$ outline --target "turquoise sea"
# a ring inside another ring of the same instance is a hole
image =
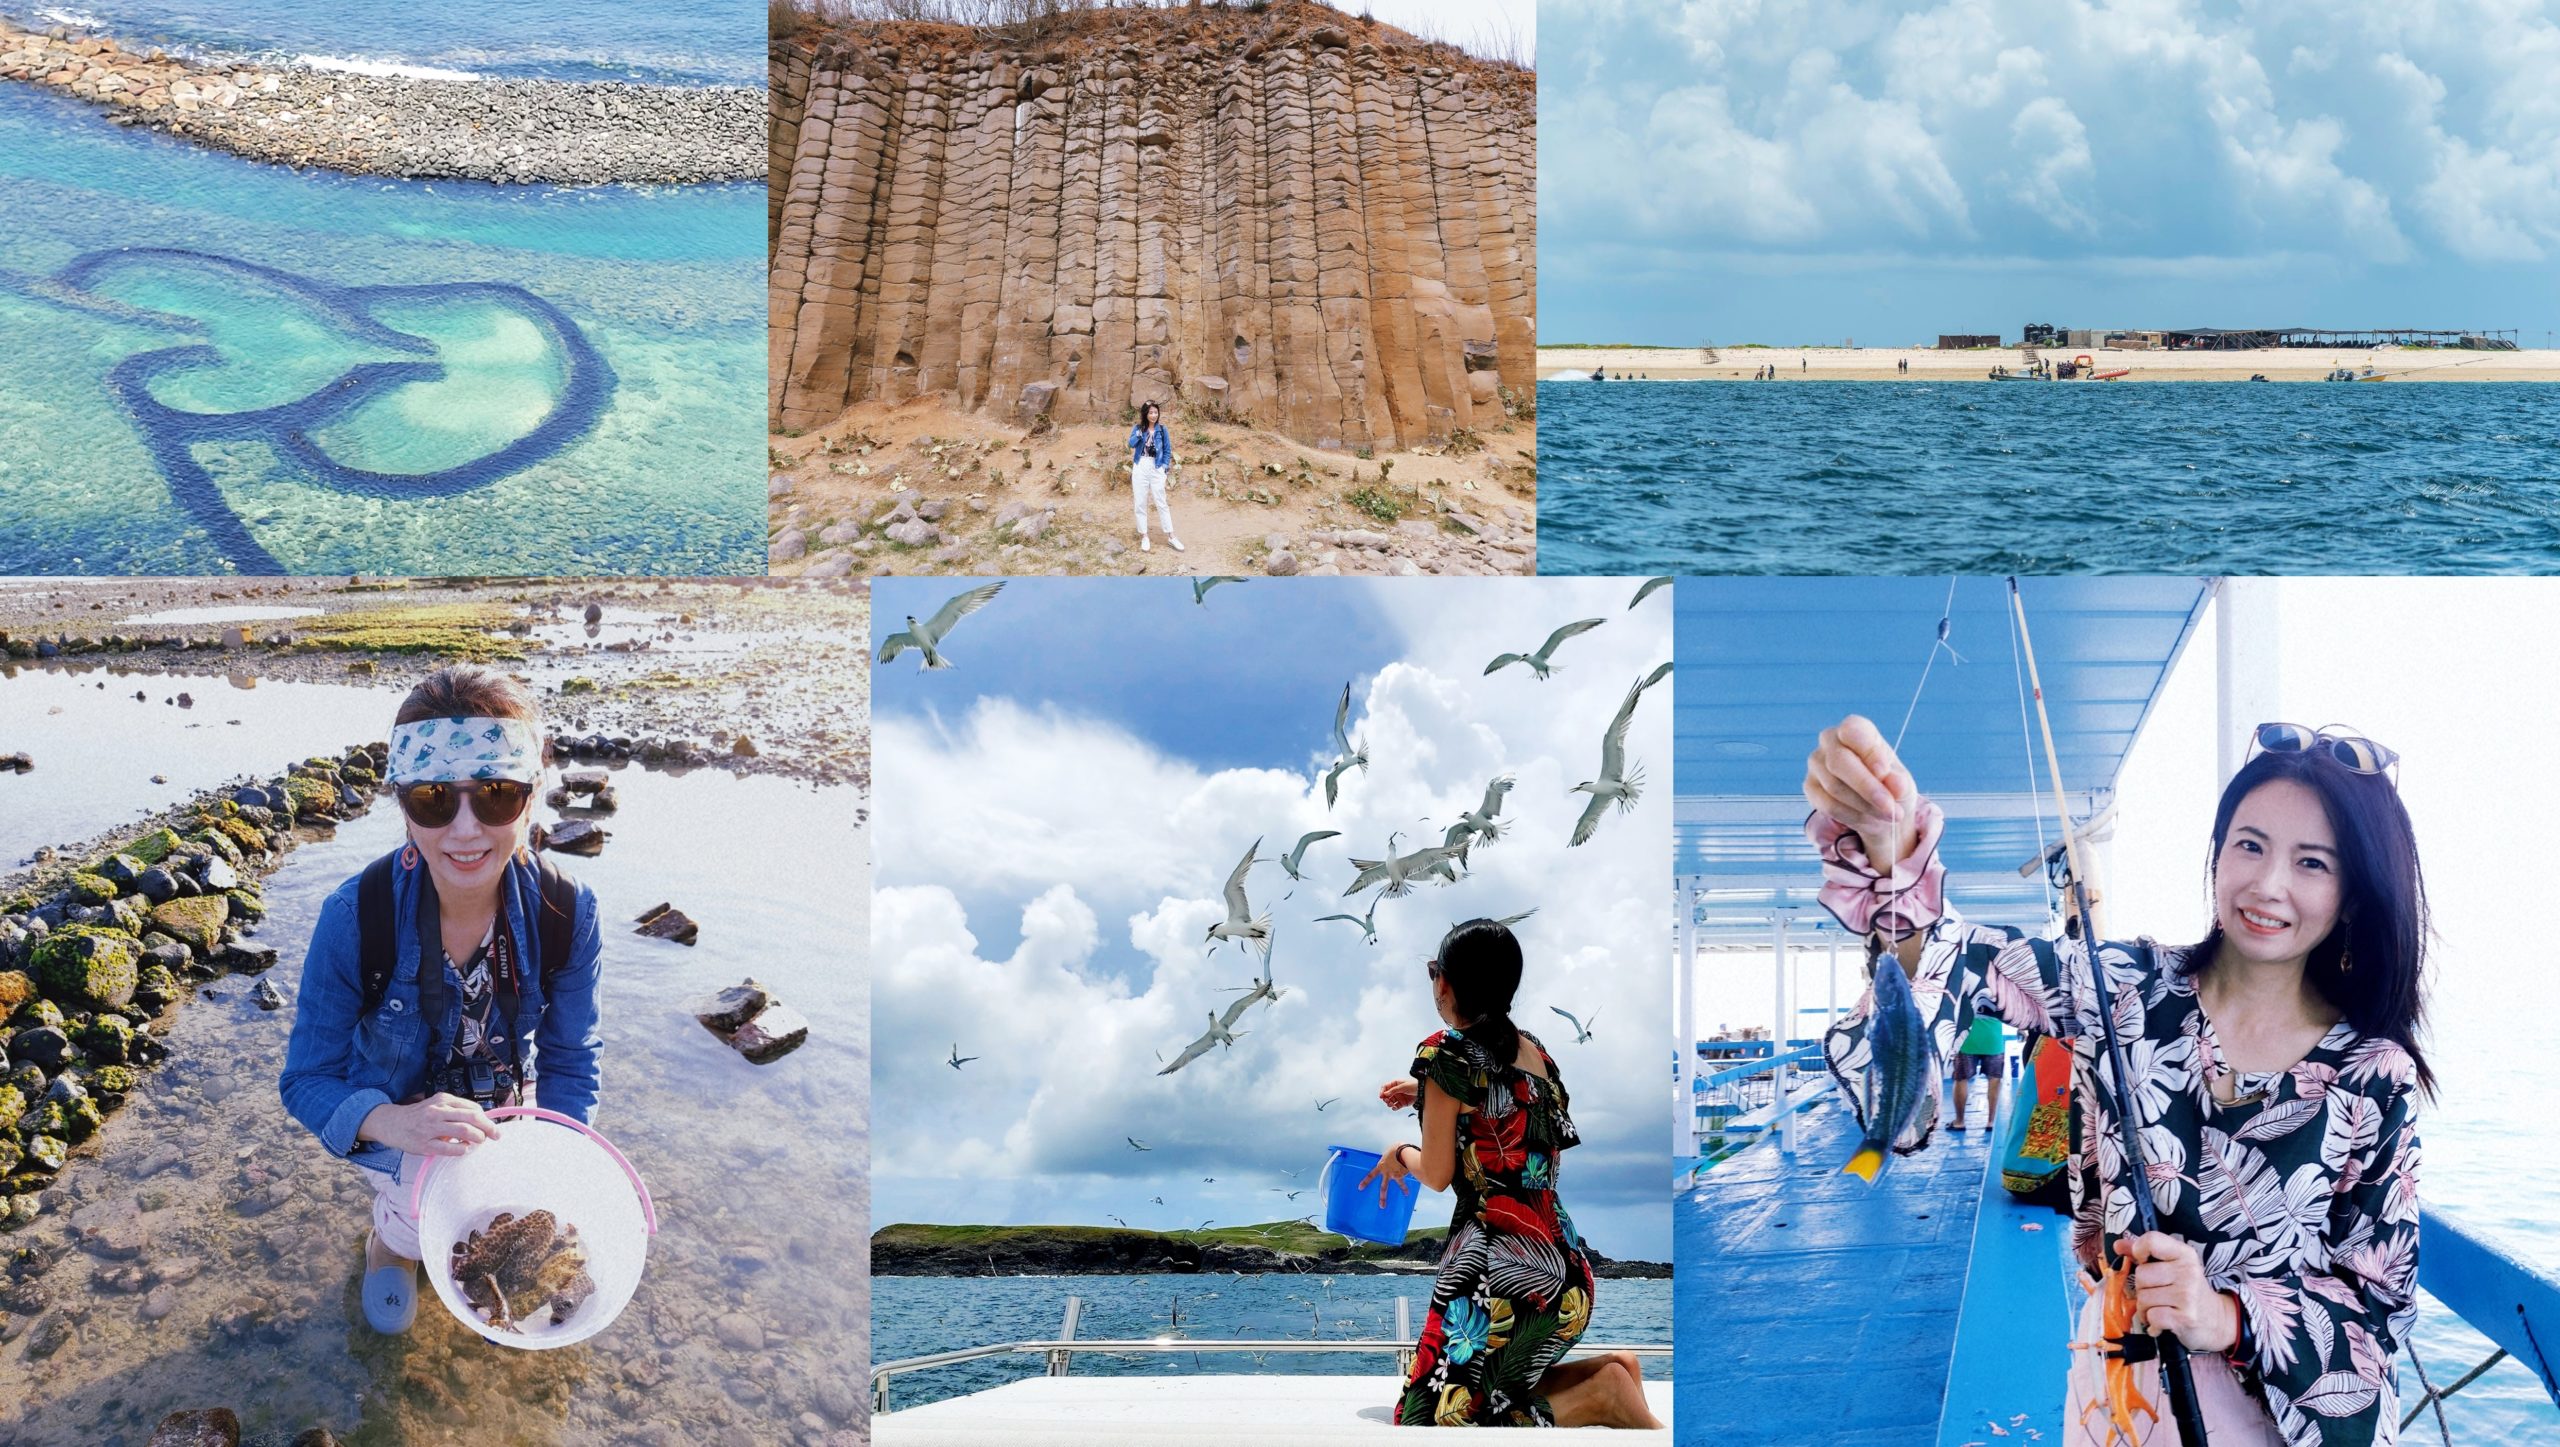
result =
[[[2105,386],[1906,382],[1540,384],[1540,564],[1549,573],[2516,573],[2560,568],[2560,385],[2532,383],[2320,384],[2154,383]]]
[[[436,0],[431,5],[395,0],[6,0],[0,14],[24,26],[96,28],[123,39],[180,51],[221,50],[272,62],[688,85],[762,85],[764,77],[765,10],[749,0],[563,0],[538,6],[507,0]]]
[[[0,573],[497,573],[724,574],[763,571],[764,191],[760,185],[556,188],[362,178],[268,166],[110,124],[82,104],[12,85],[0,93],[0,516]]]

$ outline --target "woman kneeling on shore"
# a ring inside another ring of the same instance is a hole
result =
[[[1437,1012],[1450,1027],[1421,1042],[1408,1077],[1382,1085],[1379,1098],[1392,1110],[1420,1107],[1423,1140],[1392,1145],[1369,1177],[1381,1190],[1409,1175],[1435,1191],[1456,1186],[1457,1201],[1428,1316],[1395,1418],[1399,1425],[1468,1425],[1661,1427],[1643,1396],[1640,1363],[1628,1352],[1562,1361],[1588,1325],[1596,1285],[1587,1254],[1557,1195],[1558,1153],[1578,1142],[1564,1085],[1551,1055],[1508,1017],[1523,969],[1521,947],[1507,926],[1476,918],[1454,926],[1427,967]]]
[[[387,775],[407,821],[407,841],[332,893],[322,908],[306,958],[280,1089],[286,1108],[332,1152],[366,1171],[375,1192],[363,1287],[365,1320],[379,1333],[405,1332],[415,1316],[420,1243],[409,1195],[428,1156],[460,1156],[497,1137],[490,1110],[532,1103],[538,1060],[541,1107],[586,1123],[596,1101],[598,931],[593,894],[535,858],[529,847],[530,803],[544,772],[539,707],[526,687],[496,672],[466,666],[443,669],[421,681],[397,710]]]

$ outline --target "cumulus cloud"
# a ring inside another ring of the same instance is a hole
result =
[[[1289,1218],[1315,1208],[1307,1188],[1332,1142],[1374,1147],[1415,1130],[1375,1102],[1377,1086],[1404,1073],[1415,1043],[1437,1026],[1421,964],[1454,920],[1538,908],[1520,930],[1530,967],[1514,1015],[1557,1055],[1586,1144],[1565,1157],[1567,1203],[1602,1250],[1626,1256],[1666,1251],[1668,939],[1663,908],[1670,796],[1670,688],[1649,692],[1630,732],[1629,753],[1652,777],[1633,813],[1609,818],[1589,846],[1566,845],[1607,726],[1632,681],[1671,655],[1667,598],[1625,614],[1631,582],[1560,580],[1317,585],[1371,588],[1403,647],[1354,692],[1352,733],[1373,758],[1328,810],[1318,775],[1333,698],[1237,698],[1237,709],[1290,709],[1309,717],[1307,754],[1264,767],[1205,768],[1122,727],[1040,703],[1036,678],[953,719],[884,714],[875,724],[874,1175],[882,1219],[1097,1220],[1106,1212],[1152,1228]],[[1302,883],[1267,862],[1250,873],[1248,895],[1275,918],[1274,979],[1289,992],[1240,1021],[1250,1033],[1170,1077],[1156,1073],[1259,966],[1237,946],[1205,947],[1227,874],[1257,837],[1268,860],[1317,828],[1344,831],[1307,849]],[[1431,842],[1504,771],[1515,776],[1500,840],[1477,847],[1466,879],[1379,904],[1377,945],[1323,914],[1364,912],[1375,892],[1345,901],[1351,858]],[[1480,672],[1494,653],[1532,648],[1558,623],[1594,615],[1611,621],[1563,646],[1554,680]],[[1578,1046],[1551,1004],[1597,1019],[1594,1040]],[[1271,589],[1238,603],[1285,608],[1298,590]]]
[[[1696,0],[1661,8],[1550,0],[1549,70],[1542,87],[1542,227],[1547,258],[1560,279],[1583,274],[1570,260],[1582,244],[1926,256],[1981,251],[2033,259],[2317,253],[2356,268],[2549,261],[2560,249],[2560,14],[2530,0],[2456,0],[2420,7],[2370,0],[2321,5],[2079,0]]]

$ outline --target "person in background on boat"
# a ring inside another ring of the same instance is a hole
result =
[[[1379,1098],[1393,1111],[1420,1107],[1422,1142],[1391,1145],[1370,1177],[1382,1192],[1409,1175],[1433,1190],[1456,1188],[1457,1200],[1431,1306],[1394,1420],[1399,1425],[1467,1425],[1660,1427],[1643,1396],[1640,1364],[1630,1352],[1561,1361],[1587,1327],[1596,1286],[1587,1253],[1558,1197],[1559,1153],[1578,1143],[1567,1092],[1553,1059],[1536,1038],[1517,1028],[1509,1016],[1524,965],[1518,941],[1505,925],[1478,917],[1453,926],[1426,967],[1437,1012],[1448,1027],[1421,1042],[1407,1078],[1382,1085]]]
[[[1985,1081],[1986,1099],[1984,1129],[1997,1129],[2000,1095],[2006,1060],[2006,1035],[2000,1020],[1987,1013],[1976,1012],[1971,1028],[1960,1043],[1953,1065],[1953,1117],[1949,1128],[1954,1131],[1968,1130],[1969,1082],[1976,1077]]]
[[[1168,474],[1173,457],[1168,430],[1162,422],[1160,404],[1150,400],[1141,406],[1139,418],[1129,437],[1134,513],[1141,551],[1151,551],[1147,510],[1151,499],[1163,521],[1169,544],[1175,552],[1185,551],[1171,520],[1167,491]]]
[[[2065,1425],[2071,1442],[2114,1442],[2170,1420],[2156,1360],[2125,1364],[2103,1355],[2108,1335],[2176,1335],[2190,1350],[2203,1417],[2214,1444],[2391,1445],[2401,1419],[2395,1360],[2415,1321],[2419,1221],[2417,1104],[2435,1085],[2420,1049],[2426,909],[2416,842],[2383,746],[2342,731],[2266,723],[2253,730],[2250,756],[2221,793],[2209,840],[2213,924],[2197,945],[2098,944],[2114,990],[2160,1231],[2133,1238],[2120,1127],[2095,1065],[2105,1050],[2086,945],[1968,923],[1943,900],[1942,815],[1872,722],[1854,715],[1821,735],[1807,763],[1808,834],[1824,862],[1823,900],[1848,929],[1901,959],[1941,1048],[1969,1026],[1980,995],[2004,1022],[2075,1042],[2069,1171],[2074,1248],[2090,1291],[2078,1322]],[[1864,1005],[1825,1038],[1831,1069],[1847,1084],[1863,1070]]]
[[[532,800],[544,773],[540,708],[527,686],[493,670],[457,665],[430,674],[413,688],[394,715],[387,775],[406,820],[406,841],[326,898],[305,959],[279,1088],[287,1110],[331,1152],[361,1168],[374,1191],[362,1294],[365,1319],[378,1333],[402,1333],[415,1318],[420,1243],[410,1193],[429,1157],[458,1157],[497,1137],[490,1110],[531,1103],[540,1064],[539,1105],[586,1124],[597,1099],[599,935],[593,893],[536,860],[529,846]]]

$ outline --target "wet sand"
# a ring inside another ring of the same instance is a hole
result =
[[[1688,348],[1540,348],[1536,371],[1541,380],[1602,367],[1612,380],[1641,373],[1646,380],[1749,380],[1760,367],[1775,365],[1778,380],[1984,380],[1995,365],[2022,372],[2028,361],[2017,348],[1941,352],[1926,348],[1722,348],[1712,353]],[[2425,349],[2267,349],[2221,352],[2090,349],[2063,346],[2038,349],[2048,362],[2090,355],[2096,371],[2128,370],[2126,381],[2244,381],[2259,373],[2273,382],[2320,382],[2336,367],[2390,373],[2389,381],[2560,382],[2560,350],[2473,352]]]

